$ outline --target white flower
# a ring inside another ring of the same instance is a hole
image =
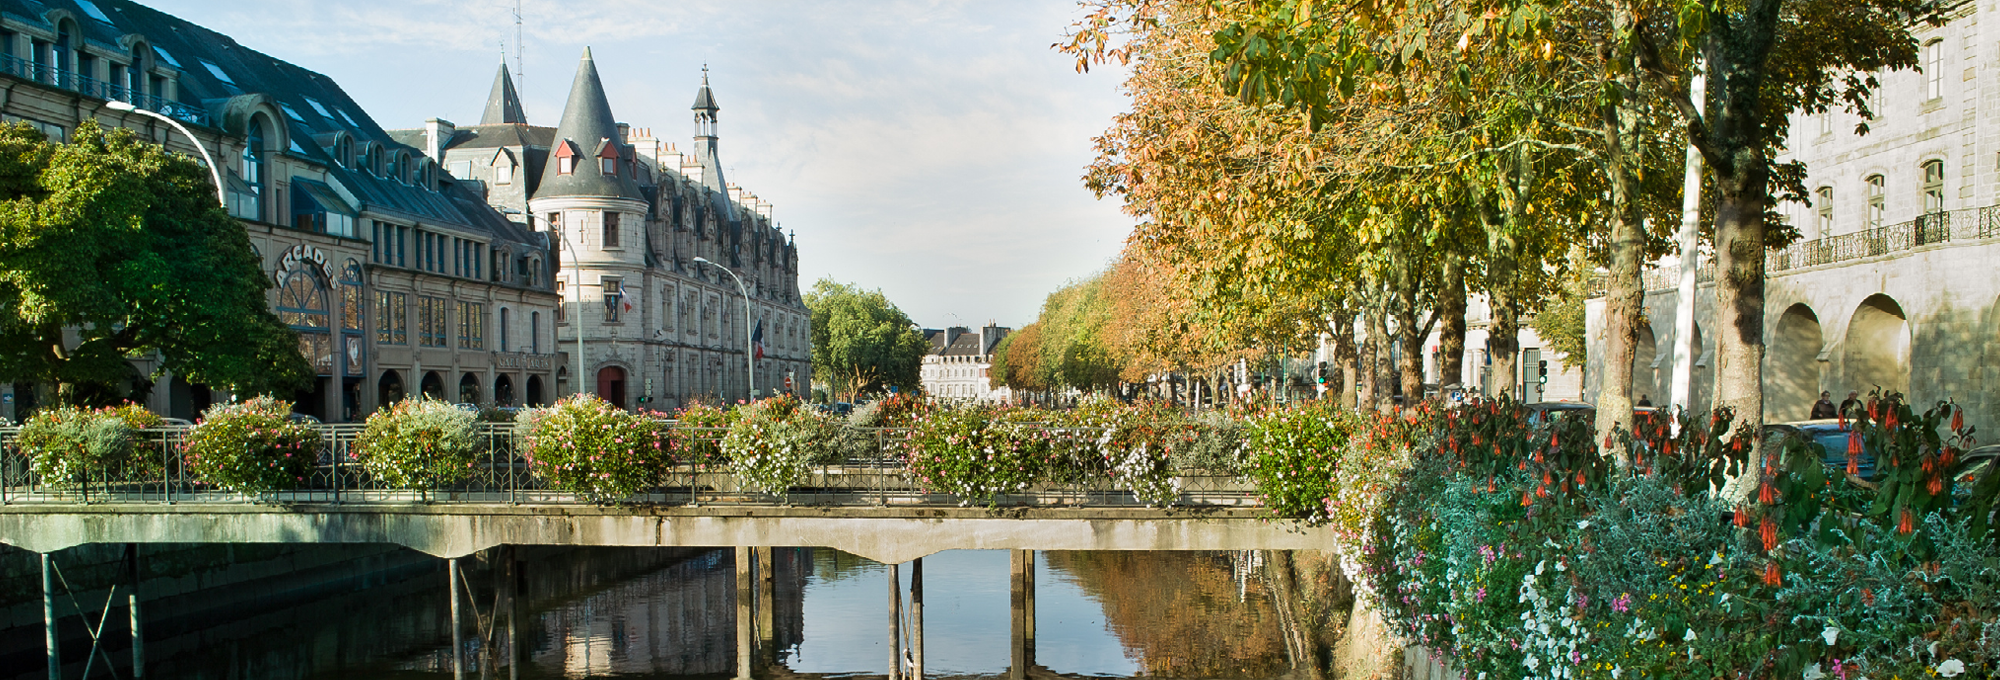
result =
[[[1955,677],[1965,672],[1965,664],[1959,660],[1953,658],[1946,660],[1938,665],[1935,670],[1941,677]],[[1935,643],[1932,644],[1934,649]]]
[[[1803,675],[1803,680],[1821,680],[1827,676],[1822,670],[1820,664],[1814,663],[1805,668]]]
[[[1689,628],[1684,635],[1684,642],[1693,642],[1699,639],[1695,631],[1691,628]]]
[[[1589,520],[1581,520],[1576,524],[1578,530],[1587,529],[1590,524]]]
[[[1827,645],[1831,646],[1835,644],[1838,638],[1840,630],[1832,625],[1827,625],[1822,632],[1822,636],[1825,640]]]

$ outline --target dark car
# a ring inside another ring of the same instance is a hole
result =
[[[1528,412],[1528,422],[1530,426],[1539,426],[1545,423],[1571,419],[1594,419],[1595,406],[1586,402],[1547,401],[1527,405]]]
[[[1819,443],[1824,449],[1822,460],[1825,465],[1844,473],[1847,465],[1850,427],[1836,419],[1822,419],[1770,424],[1764,426],[1766,447],[1781,443],[1786,438],[1798,438],[1810,443]],[[1857,456],[1857,470],[1861,479],[1869,479],[1874,475],[1875,453],[1865,447]]]

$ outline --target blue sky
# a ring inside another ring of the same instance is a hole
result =
[[[583,47],[590,45],[618,118],[668,140],[692,136],[690,105],[705,62],[721,108],[721,152],[728,178],[771,202],[779,225],[798,234],[805,287],[823,276],[882,290],[921,325],[1025,324],[1033,319],[1044,296],[1068,280],[1092,274],[1115,256],[1132,224],[1115,199],[1098,201],[1079,182],[1096,137],[1128,103],[1118,90],[1124,73],[1107,67],[1076,75],[1071,58],[1049,49],[1077,13],[1073,0],[778,2],[774,1],[522,0],[525,50],[523,100],[532,123],[554,125]],[[416,127],[434,116],[468,125],[477,121],[505,42],[512,66],[513,0],[257,0],[143,0],[149,5],[228,34],[246,46],[330,75],[384,127]]]

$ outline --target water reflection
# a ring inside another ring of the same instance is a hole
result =
[[[518,605],[505,605],[503,570],[494,559],[464,560],[472,595],[462,602],[465,669],[469,678],[722,680],[737,677],[737,565],[733,550],[669,551],[658,549],[519,549]],[[1257,571],[1254,553],[1050,552],[1036,554],[1032,598],[1034,640],[1024,648],[1031,677],[1151,677],[1259,680],[1287,675],[1298,656],[1292,622]],[[374,583],[227,620],[180,621],[163,618],[151,628],[149,676],[185,678],[451,678],[450,608],[442,569],[418,568],[389,583]],[[768,576],[752,579],[757,679],[882,677],[890,664],[887,566],[828,549],[771,549]],[[926,678],[1007,678],[1016,655],[1009,551],[949,551],[924,558],[923,646]],[[516,646],[507,642],[508,611],[517,611]],[[902,566],[900,592],[907,598],[913,569]]]

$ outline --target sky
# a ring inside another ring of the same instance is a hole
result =
[[[531,124],[554,126],[585,46],[590,47],[617,118],[668,140],[692,139],[691,104],[706,63],[720,110],[720,152],[727,178],[775,205],[773,217],[800,245],[802,288],[824,277],[882,291],[920,326],[1021,326],[1034,320],[1047,293],[1101,270],[1119,251],[1133,223],[1115,197],[1099,200],[1080,183],[1097,137],[1126,106],[1121,69],[1102,67],[1078,75],[1073,58],[1050,49],[1079,12],[1073,0],[872,0],[793,2],[757,0],[521,0],[523,77],[518,83]],[[384,128],[417,128],[430,118],[475,124],[503,54],[514,65],[514,0],[141,0],[145,4],[227,34],[243,45],[330,76]]]

